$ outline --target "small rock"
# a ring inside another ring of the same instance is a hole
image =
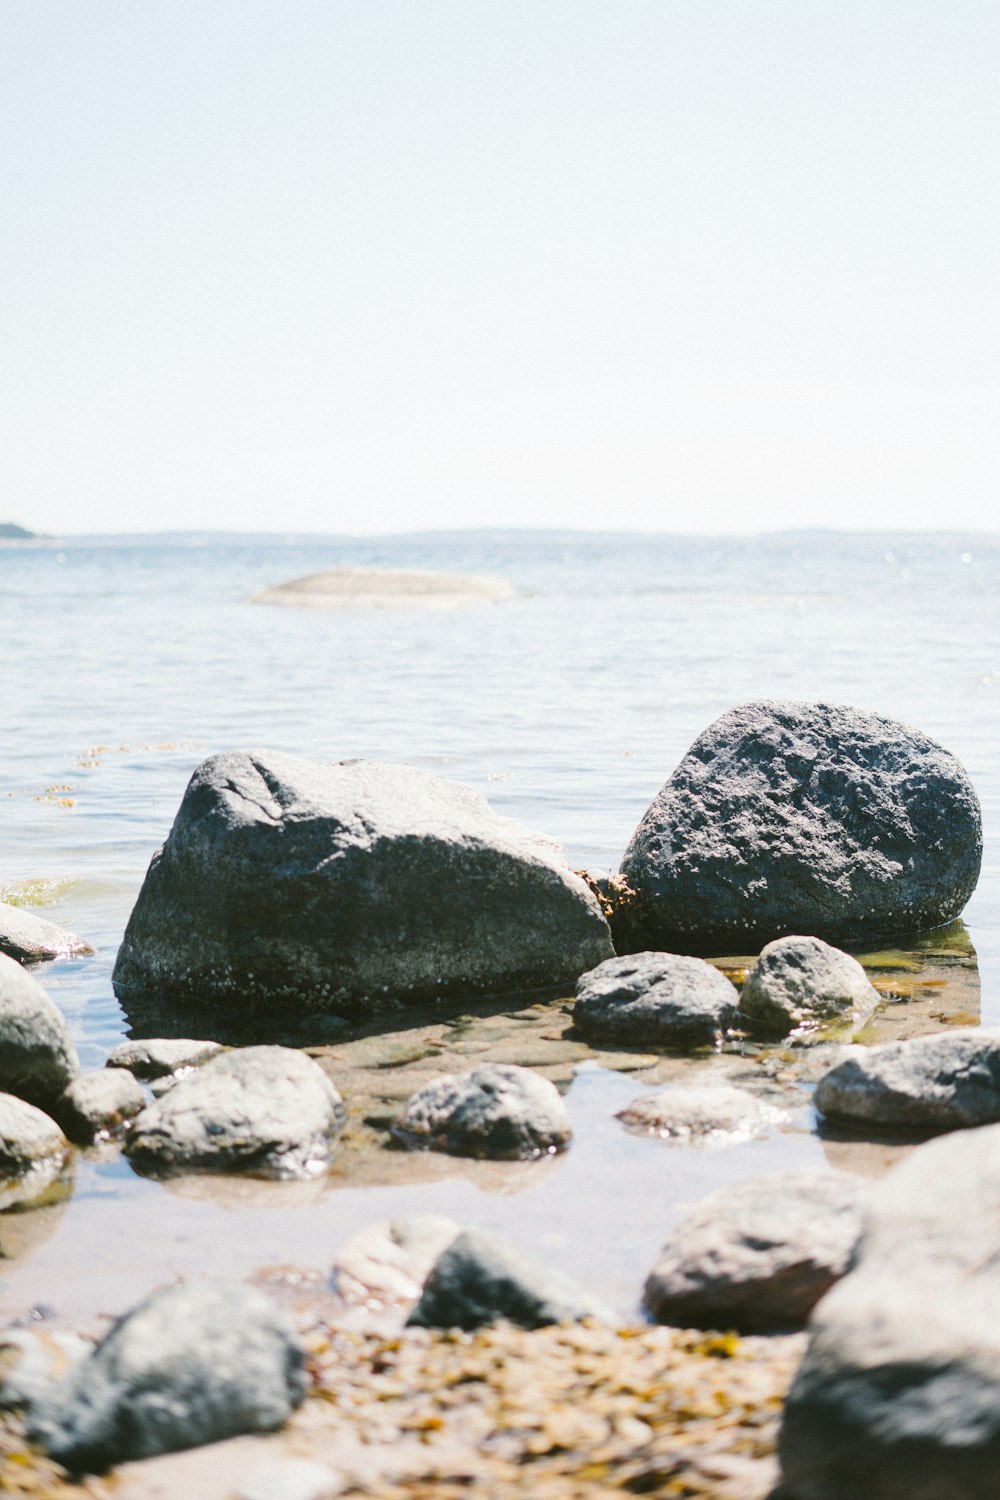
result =
[[[614,1314],[572,1280],[517,1251],[501,1238],[480,1229],[465,1230],[441,1253],[427,1279],[421,1298],[408,1319],[409,1325],[436,1328],[458,1327],[468,1331],[502,1319],[528,1329],[591,1318],[611,1325],[617,1322]]]
[[[55,1113],[70,1139],[80,1144],[89,1144],[100,1134],[113,1132],[135,1117],[144,1108],[145,1100],[141,1087],[130,1072],[102,1069],[82,1074],[69,1085],[55,1107]]]
[[[686,1048],[714,1044],[720,1033],[735,1023],[738,995],[735,987],[718,969],[698,958],[659,952],[644,952],[607,960],[581,976],[577,983],[573,1020],[578,1030],[590,1040],[672,1048]]]
[[[347,1114],[339,1094],[318,1065],[301,1053],[279,1047],[259,1046],[224,1053],[179,1080],[166,1095],[141,1112],[124,1149],[140,1171],[163,1175],[197,1171],[240,1171],[263,1177],[311,1177],[325,1171]]]
[[[205,1040],[158,1038],[143,1040],[128,1040],[117,1045],[110,1054],[106,1063],[107,1068],[127,1069],[137,1078],[151,1080],[167,1076],[182,1070],[199,1066],[223,1050],[221,1043]]]
[[[78,936],[27,910],[0,902],[0,952],[23,964],[35,963],[93,953],[93,949]]]
[[[856,1126],[871,1124],[907,1131],[942,1132],[1000,1122],[1000,1030],[964,1029],[854,1050],[819,1080],[813,1097],[817,1110],[830,1119]]]
[[[655,1094],[637,1098],[616,1114],[630,1130],[684,1145],[718,1146],[733,1145],[764,1136],[785,1118],[785,1113],[745,1091],[724,1085],[672,1087]]]
[[[195,1281],[158,1291],[116,1323],[100,1344],[33,1410],[29,1435],[70,1472],[100,1472],[112,1464],[195,1446],[249,1432],[268,1431],[280,1426],[304,1397],[307,1383],[302,1346],[288,1316],[262,1293],[244,1286]]]
[[[410,1146],[445,1151],[457,1155],[525,1160],[567,1149],[572,1132],[567,1110],[554,1084],[527,1069],[511,1065],[485,1065],[466,1075],[449,1075],[431,1081],[409,1099],[393,1127],[396,1136]]]
[[[324,1465],[304,1459],[278,1459],[259,1465],[238,1484],[234,1493],[234,1500],[323,1500],[341,1493],[345,1486],[345,1477]]]
[[[0,1211],[19,1205],[29,1204],[43,1193],[58,1177],[66,1161],[68,1146],[62,1132],[50,1117],[34,1106],[13,1095],[0,1092]]]
[[[0,954],[0,1076],[4,1089],[43,1109],[51,1108],[67,1086],[80,1072],[79,1059],[62,1015],[36,980],[6,955]]]
[[[748,974],[739,999],[740,1018],[754,1034],[780,1038],[793,1029],[839,1018],[848,1019],[855,1028],[863,1025],[882,1001],[860,963],[850,955],[812,936],[781,937],[766,946]]]
[[[671,1235],[645,1285],[644,1301],[655,1321],[686,1327],[735,1328],[742,1332],[765,1332],[802,1326],[820,1297],[847,1271],[861,1231],[867,1189],[855,1178],[822,1171],[789,1171],[724,1187],[697,1204]]]
[[[428,1274],[440,1254],[460,1233],[460,1226],[448,1217],[434,1214],[416,1214],[370,1225],[350,1238],[339,1250],[334,1263],[336,1286],[341,1295],[356,1301],[370,1300],[402,1302],[415,1301],[419,1296]]]
[[[74,1333],[56,1330],[50,1331],[27,1327],[0,1330],[0,1408],[28,1408],[47,1395],[78,1361],[91,1352],[93,1346]]]

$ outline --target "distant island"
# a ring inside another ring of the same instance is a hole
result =
[[[0,523],[0,540],[11,541],[24,541],[39,540],[38,535],[14,523]]]

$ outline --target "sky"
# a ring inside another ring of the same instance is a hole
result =
[[[544,526],[721,533],[810,526],[994,529],[1000,478],[1000,7],[992,0],[175,0],[0,0],[0,518],[51,533],[185,529],[375,532],[470,526]]]

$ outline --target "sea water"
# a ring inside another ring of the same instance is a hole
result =
[[[40,913],[86,936],[96,955],[43,968],[38,975],[66,1015],[85,1066],[100,1066],[125,1027],[109,981],[117,946],[150,857],[167,833],[191,770],[218,749],[270,748],[327,760],[361,756],[408,762],[475,786],[500,810],[563,842],[574,864],[613,871],[639,817],[699,731],[727,708],[753,697],[846,701],[916,724],[963,760],[983,802],[987,846],[982,879],[965,917],[980,959],[983,1021],[1000,1024],[1000,735],[1000,542],[993,535],[796,533],[746,538],[584,533],[472,532],[379,538],[207,536],[90,538],[0,549],[0,886],[41,899]],[[38,1244],[24,1244],[0,1280],[0,1313],[38,1299],[118,1310],[165,1276],[293,1260],[324,1267],[346,1233],[373,1218],[430,1207],[516,1235],[627,1305],[641,1272],[681,1206],[721,1181],[823,1154],[807,1130],[708,1158],[629,1138],[612,1115],[637,1089],[627,1078],[584,1070],[569,1095],[577,1139],[565,1158],[514,1196],[490,1195],[457,1175],[431,1189],[405,1184],[380,1189],[258,1184],[222,1202],[193,1183],[158,1184],[135,1177],[123,1160],[80,1162],[73,1200],[36,1218]],[[331,566],[417,567],[505,577],[519,591],[512,602],[457,612],[297,610],[249,603],[260,589]]]

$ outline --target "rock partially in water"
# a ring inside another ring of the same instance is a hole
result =
[[[515,590],[507,581],[484,576],[448,574],[421,570],[344,567],[313,574],[271,587],[255,596],[251,602],[295,607],[363,611],[400,609],[447,610],[489,605],[515,598]]]
[[[77,1365],[48,1398],[36,1404],[31,1420],[31,1435],[49,1454],[72,1472],[100,1472],[115,1463],[196,1446],[242,1433],[267,1431],[280,1427],[303,1399],[307,1388],[304,1351],[289,1317],[265,1295],[244,1286],[213,1282],[193,1282],[160,1290],[121,1319],[91,1354]]]
[[[100,1135],[111,1133],[118,1130],[140,1113],[145,1106],[145,1097],[139,1084],[130,1073],[122,1070],[102,1069],[82,1074],[69,1085],[55,1107],[55,1112],[68,1137],[78,1144],[90,1144]]]
[[[149,1030],[171,1010],[186,1022],[193,1014],[219,1038],[227,1027],[255,1040],[287,1034],[288,1026],[307,1017],[369,1018],[401,1004],[566,984],[612,952],[609,930],[594,892],[570,869],[560,848],[492,810],[479,793],[405,765],[360,761],[325,764],[274,753],[235,752],[211,757],[193,775],[168,840],[154,858],[128,925],[114,972],[115,988],[136,1030]]]
[[[80,1072],[79,1059],[62,1016],[40,985],[11,958],[0,953],[0,1079],[5,1090],[43,1109],[50,1110],[68,1085]]]
[[[615,940],[619,947],[670,947],[703,952],[739,952],[788,933],[811,933],[834,943],[930,929],[959,915],[978,881],[982,852],[981,814],[977,795],[959,760],[919,731],[889,718],[845,705],[758,700],[730,710],[700,735],[640,822],[622,861],[622,874],[638,897],[623,910]]]
[[[817,1109],[829,1119],[859,1128],[872,1125],[893,1130],[935,1133],[1000,1122],[1000,1030],[964,1029],[866,1048],[856,1048],[819,1080],[813,1097]]]
[[[124,1148],[138,1171],[156,1175],[172,1175],[194,1171],[243,1172],[256,1176],[282,1178],[315,1176],[325,1171],[333,1155],[335,1139],[347,1116],[339,1094],[318,1065],[303,1054],[275,1046],[260,1046],[224,1053],[178,1081],[163,1098],[156,1100],[140,1114]]]
[[[996,1227],[1000,1217],[1000,1125],[922,1145],[882,1180],[872,1202],[853,1271],[815,1308],[809,1346],[787,1400],[780,1445],[785,1482],[781,1494],[800,1500],[993,1500],[1000,1471],[1000,1270]]]
[[[117,1045],[107,1058],[106,1067],[114,1069],[126,1069],[138,1078],[149,1080],[158,1079],[199,1066],[222,1051],[222,1046],[215,1041],[174,1038],[156,1038],[143,1040],[127,1040]]]
[[[654,1136],[679,1145],[713,1147],[734,1145],[765,1136],[786,1118],[785,1112],[743,1090],[725,1085],[674,1086],[653,1095],[641,1096],[619,1111],[617,1117],[634,1133]]]
[[[404,1303],[417,1301],[429,1273],[439,1255],[461,1233],[461,1226],[446,1216],[428,1213],[409,1215],[391,1221],[371,1224],[348,1240],[337,1253],[333,1268],[338,1292],[350,1300]]]
[[[528,1160],[566,1149],[573,1134],[566,1108],[554,1084],[527,1069],[513,1065],[490,1064],[463,1075],[450,1075],[432,1080],[411,1097],[395,1121],[394,1134],[407,1145],[468,1156]]]
[[[573,1020],[577,1029],[591,1041],[679,1049],[711,1045],[736,1021],[738,994],[732,983],[718,969],[698,958],[662,952],[645,952],[609,959],[581,976],[577,984]]]
[[[23,965],[93,953],[92,947],[76,935],[26,909],[0,902],[0,951]]]
[[[882,1000],[857,959],[815,937],[792,935],[773,941],[764,948],[748,974],[740,995],[740,1019],[749,1031],[765,1037],[781,1037],[798,1028],[838,1019],[846,1021],[856,1028],[866,1023]]]
[[[480,1229],[465,1230],[441,1253],[427,1279],[422,1295],[408,1322],[416,1327],[473,1329],[502,1319],[528,1329],[592,1318],[611,1325],[618,1321],[613,1313],[571,1279],[526,1256],[498,1236]]]
[[[736,1328],[743,1332],[764,1332],[802,1327],[816,1303],[848,1269],[861,1232],[867,1191],[859,1179],[823,1171],[797,1170],[730,1185],[711,1194],[684,1219],[667,1242],[645,1285],[646,1308],[657,1321],[683,1327]]]
[[[64,1167],[69,1147],[62,1132],[51,1118],[41,1110],[12,1094],[0,1093],[0,1211],[35,1201],[56,1179]]]

